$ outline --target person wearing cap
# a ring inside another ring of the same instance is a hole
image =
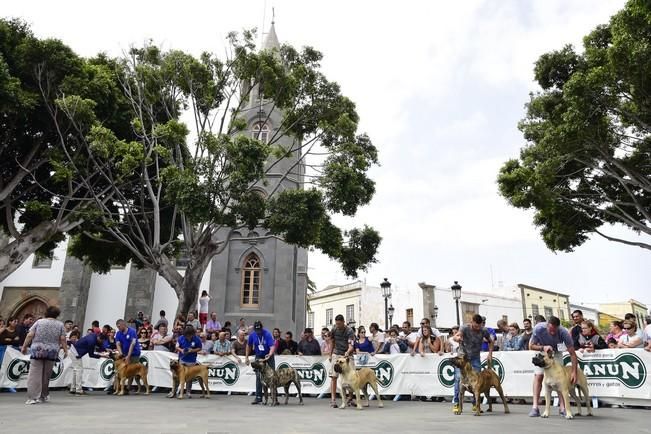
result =
[[[298,347],[298,356],[319,356],[322,354],[319,342],[314,338],[313,331],[311,328],[306,328],[304,331],[304,338],[299,342]]]
[[[70,393],[79,396],[85,395],[82,386],[82,380],[83,370],[82,359],[84,355],[88,354],[89,357],[97,359],[101,356],[107,357],[107,353],[95,353],[96,348],[104,349],[104,343],[106,340],[106,335],[91,333],[77,340],[70,348],[70,354],[72,362],[72,367],[73,375],[72,382],[70,386]]]
[[[249,357],[252,350],[256,360],[262,359],[266,361],[269,366],[273,369],[275,369],[274,357],[275,347],[275,341],[271,333],[266,329],[264,329],[261,321],[255,321],[253,328],[253,333],[250,334],[248,340],[245,353],[245,364],[250,364]],[[255,405],[262,403],[262,385],[259,371],[256,373],[256,395],[254,401],[250,404]]]

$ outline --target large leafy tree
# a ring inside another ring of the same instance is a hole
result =
[[[68,133],[71,123],[60,111],[51,111],[53,102],[60,94],[73,93],[94,102],[89,110],[93,117],[101,119],[120,135],[128,131],[130,118],[121,117],[119,106],[127,102],[118,91],[115,67],[102,58],[87,62],[75,55],[70,48],[57,40],[39,39],[33,35],[28,26],[19,20],[0,20],[0,281],[14,271],[33,253],[48,257],[57,243],[64,239],[64,233],[77,227],[83,222],[86,209],[87,186],[101,189],[98,183],[103,179],[90,177],[85,184],[77,183],[71,175],[60,141],[69,147],[72,159],[77,159],[78,151]],[[58,168],[58,176],[50,176]]]
[[[253,44],[253,33],[229,36],[230,54],[222,60],[206,52],[197,58],[180,51],[162,51],[154,45],[132,50],[121,64],[123,93],[129,101],[134,140],[122,140],[110,127],[99,121],[88,124],[79,119],[80,107],[92,106],[92,101],[73,95],[62,97],[55,103],[77,126],[76,136],[84,145],[86,158],[94,163],[94,171],[112,186],[110,202],[104,194],[94,194],[95,214],[76,235],[70,248],[73,254],[83,258],[96,269],[106,270],[111,263],[132,260],[139,266],[155,270],[170,283],[179,298],[179,311],[188,311],[196,301],[199,284],[211,259],[222,251],[241,228],[265,227],[266,237],[278,237],[296,246],[317,248],[338,261],[349,276],[373,263],[380,239],[376,231],[366,226],[345,231],[332,224],[331,215],[335,213],[351,216],[372,198],[375,183],[367,177],[368,168],[377,163],[377,151],[367,136],[357,133],[358,117],[353,103],[341,94],[338,84],[328,81],[319,69],[321,54],[309,47],[300,51],[288,46],[258,51]],[[251,97],[260,99],[259,113],[262,118],[281,113],[281,122],[265,137],[253,136],[245,120]],[[259,187],[268,185],[267,173],[282,170],[282,179],[303,179],[305,188],[287,189],[282,181],[262,195]],[[190,259],[183,273],[176,269],[174,259],[182,249]]]
[[[630,0],[622,10],[612,17],[609,24],[598,27],[584,38],[584,51],[579,53],[570,46],[541,56],[535,66],[535,78],[543,90],[532,95],[524,118],[519,125],[528,143],[521,151],[519,159],[510,160],[501,168],[498,180],[500,192],[513,206],[535,210],[534,223],[540,227],[544,242],[553,251],[571,251],[586,241],[593,232],[609,240],[651,250],[651,243],[645,235],[651,234],[651,3],[643,0]],[[604,226],[620,224],[643,237],[623,239],[608,233]]]

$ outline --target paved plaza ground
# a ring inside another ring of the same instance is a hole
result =
[[[326,432],[359,433],[373,432],[388,433],[452,432],[485,434],[534,432],[539,433],[604,433],[608,432],[651,433],[651,411],[643,409],[601,408],[595,410],[595,418],[580,417],[567,421],[558,416],[547,419],[528,418],[529,405],[511,405],[511,414],[505,416],[500,403],[495,408],[495,412],[476,417],[467,412],[459,416],[452,415],[451,404],[414,401],[386,402],[383,409],[377,408],[375,401],[361,411],[349,408],[342,410],[329,408],[327,399],[305,398],[305,406],[298,406],[294,397],[287,406],[274,407],[250,406],[251,397],[241,395],[229,396],[221,394],[215,395],[209,400],[195,398],[183,401],[167,399],[163,393],[155,393],[149,396],[108,396],[103,392],[93,392],[87,397],[74,397],[62,391],[52,392],[52,402],[29,406],[25,405],[25,392],[0,394],[0,433],[137,433],[186,433],[191,434],[214,433],[318,433]]]

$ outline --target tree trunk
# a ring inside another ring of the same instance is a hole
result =
[[[0,281],[2,281],[18,268],[35,252],[57,232],[55,225],[52,221],[45,221],[26,233],[13,240],[7,244],[0,248]]]
[[[177,311],[177,315],[181,313],[186,316],[189,311],[194,311],[198,298],[199,287],[205,271],[205,267],[200,267],[192,268],[188,267],[183,278],[183,282],[179,296],[179,302]]]

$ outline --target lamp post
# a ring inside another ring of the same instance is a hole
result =
[[[459,307],[459,301],[461,297],[461,292],[462,286],[458,284],[458,281],[454,281],[454,285],[451,286],[452,294],[456,304],[456,309],[457,325],[461,326],[460,322]]]
[[[389,325],[391,325],[393,321],[392,322],[394,314],[395,310],[396,309],[392,306],[394,305],[390,305],[388,309],[389,323]],[[388,327],[387,328],[388,330]]]
[[[438,306],[434,305],[433,307],[432,314],[432,319],[433,327],[436,328],[437,328],[437,324],[438,310],[439,310]]]
[[[391,284],[386,277],[380,285],[382,292],[382,297],[384,298],[385,310],[385,331],[389,329],[389,325],[388,314],[389,316],[388,307],[388,300],[391,296]]]

